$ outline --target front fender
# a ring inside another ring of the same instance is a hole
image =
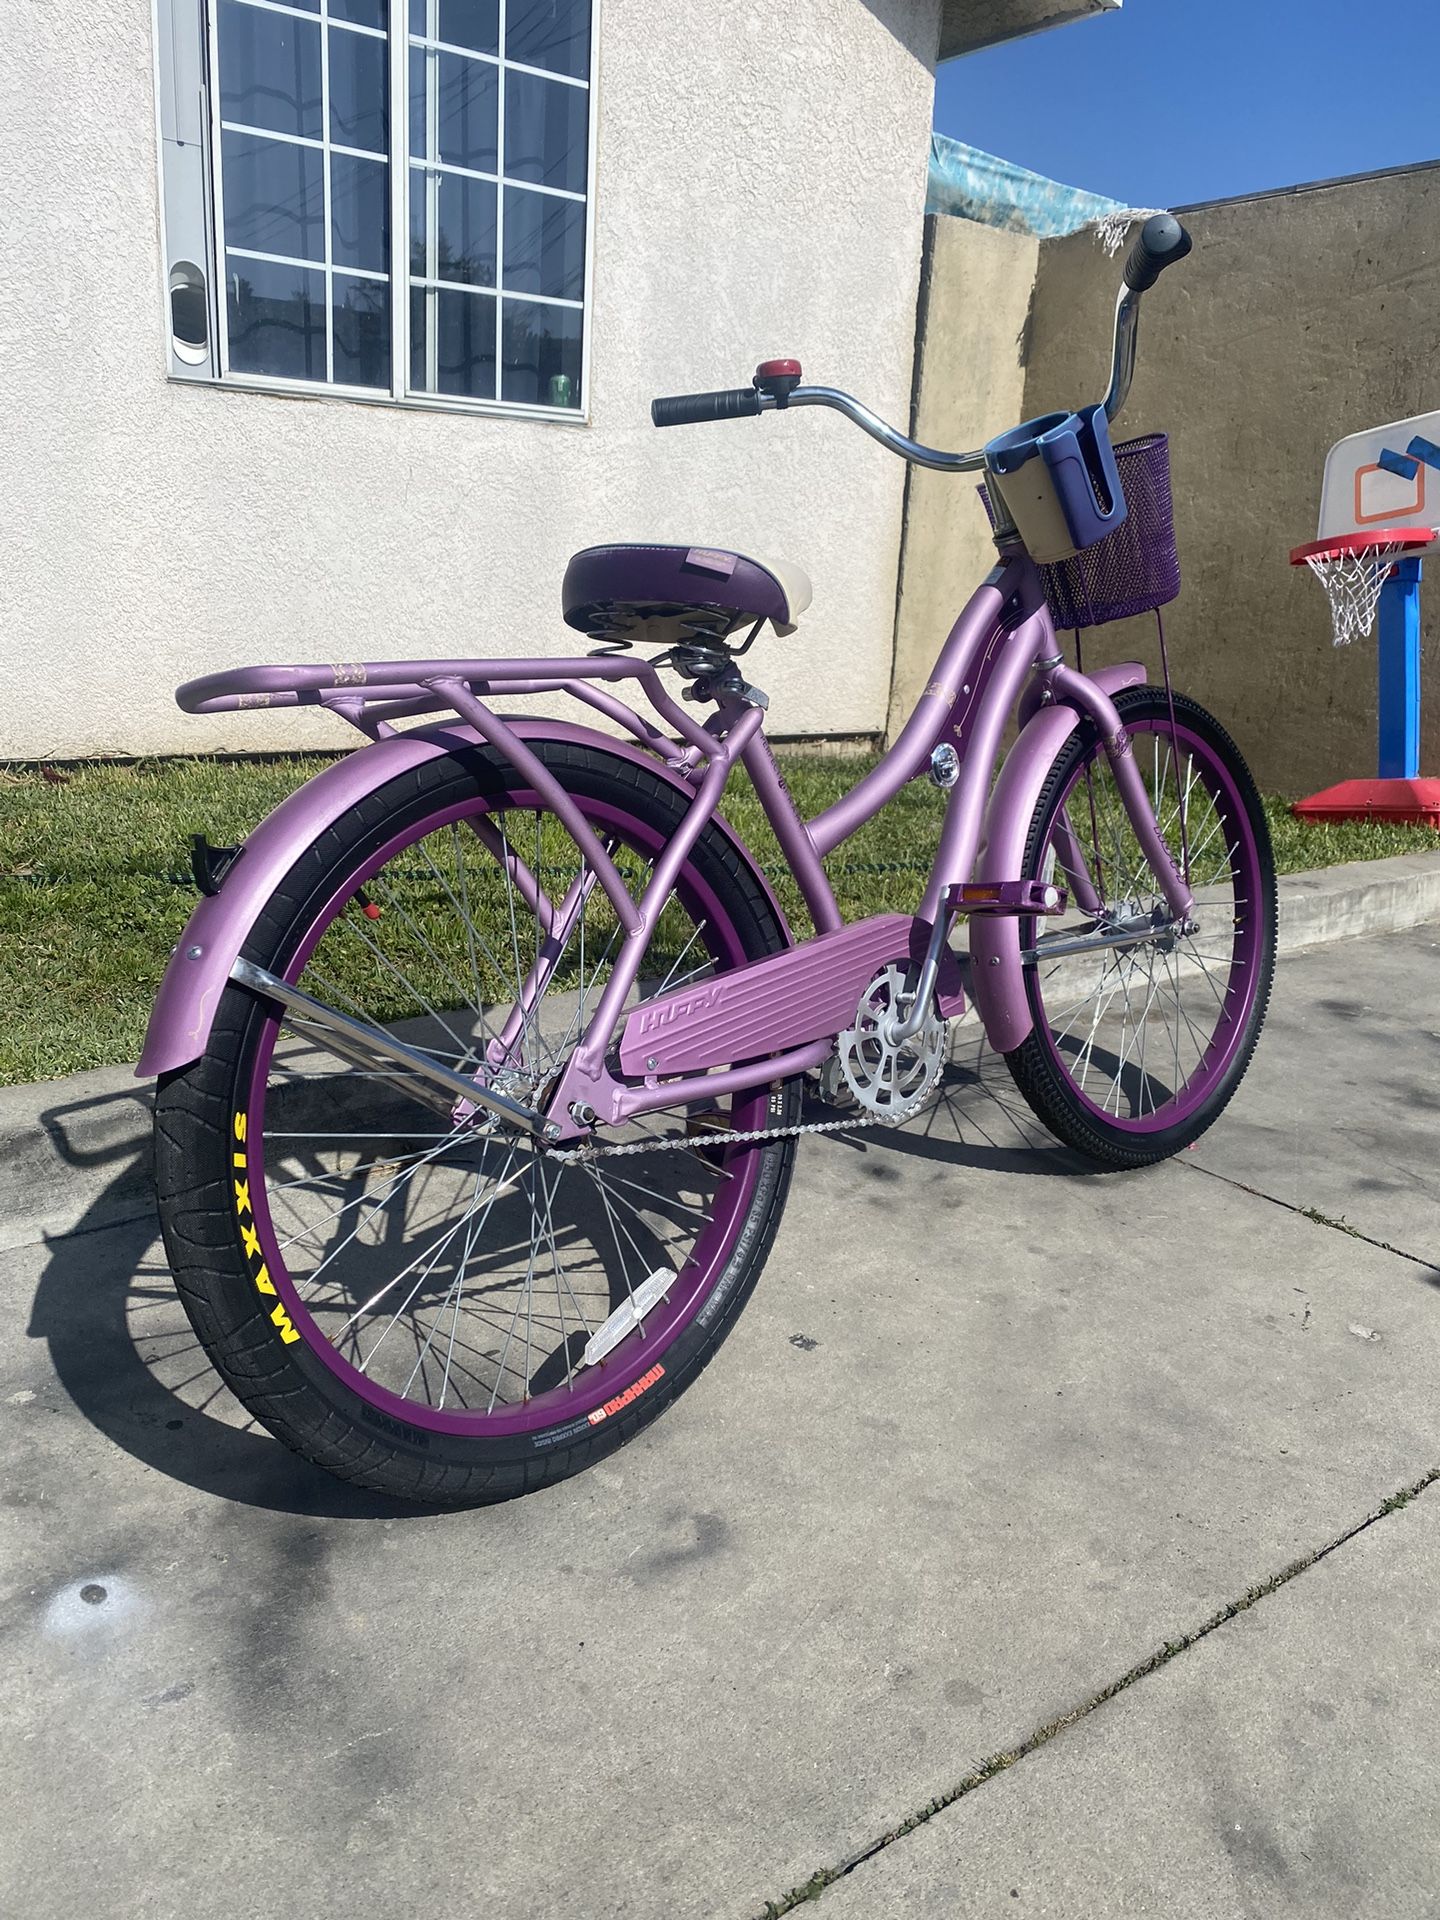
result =
[[[1029,828],[1049,771],[1083,716],[1073,707],[1060,703],[1021,711],[1024,725],[1004,764],[989,801],[975,879],[982,883],[1019,879]],[[1021,957],[1020,924],[1018,916],[977,914],[970,919],[971,991],[989,1043],[998,1053],[1010,1052],[1027,1038],[1033,1026]],[[1099,669],[1088,677],[1110,697],[1145,681],[1145,669],[1136,662]]]
[[[472,729],[453,723],[393,736],[364,747],[322,771],[282,802],[251,834],[216,895],[202,898],[192,913],[169,964],[154,1004],[136,1076],[147,1077],[187,1066],[204,1051],[217,1006],[236,958],[266,903],[308,845],[346,813],[387,782],[445,754],[479,744]],[[516,717],[506,721],[526,742],[541,739],[588,745],[643,767],[690,798],[694,792],[678,774],[638,747],[582,725]],[[785,917],[759,866],[737,834],[718,814],[714,824],[729,838],[761,884],[789,944],[794,942]]]

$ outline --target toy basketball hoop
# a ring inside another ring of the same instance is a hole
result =
[[[1420,778],[1421,662],[1421,589],[1424,554],[1436,540],[1440,519],[1440,410],[1347,435],[1331,447],[1324,466],[1317,540],[1292,551],[1291,564],[1307,566],[1324,589],[1331,611],[1336,646],[1376,632],[1377,776],[1348,779],[1294,804],[1296,815],[1317,820],[1382,819],[1422,822],[1440,829],[1440,780]]]
[[[1437,531],[1428,527],[1386,528],[1336,535],[1295,548],[1290,556],[1292,566],[1306,565],[1321,584],[1330,605],[1336,646],[1344,645],[1373,633],[1380,596],[1398,561],[1416,554],[1435,540]]]

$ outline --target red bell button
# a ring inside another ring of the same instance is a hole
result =
[[[776,408],[786,407],[792,394],[799,385],[802,377],[801,364],[797,359],[784,357],[764,361],[757,367],[752,384],[758,394]]]

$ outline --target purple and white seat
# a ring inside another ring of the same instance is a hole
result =
[[[699,637],[724,638],[767,620],[779,634],[791,634],[813,598],[809,576],[792,564],[755,558],[729,549],[636,543],[591,547],[572,556],[561,589],[564,621],[595,640],[669,646]]]

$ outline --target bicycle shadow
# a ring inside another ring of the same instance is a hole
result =
[[[39,1120],[54,1155],[77,1173],[105,1169],[108,1177],[72,1230],[42,1236],[46,1254],[27,1325],[29,1337],[46,1341],[55,1375],[77,1409],[108,1440],[150,1469],[198,1491],[273,1512],[328,1518],[412,1518],[435,1510],[350,1487],[297,1457],[252,1420],[215,1375],[180,1304],[164,1257],[154,1207],[149,1134],[134,1125],[106,1129],[122,1102],[135,1103],[136,1093],[127,1091],[47,1109]],[[103,1140],[108,1129],[124,1137]]]
[[[77,1409],[118,1448],[177,1483],[247,1506],[313,1517],[412,1517],[432,1510],[349,1487],[296,1457],[246,1414],[215,1374],[179,1302],[164,1255],[154,1209],[150,1140],[134,1112],[138,1091],[129,1089],[47,1109],[39,1119],[52,1154],[77,1174],[107,1174],[72,1230],[43,1236],[46,1253],[27,1328],[31,1338],[46,1340],[55,1375]],[[953,1041],[936,1102],[904,1128],[832,1136],[859,1152],[901,1152],[958,1167],[1046,1177],[1103,1172],[1055,1142],[1032,1116],[1003,1064],[966,1024]],[[834,1110],[809,1103],[806,1120],[834,1119]]]

